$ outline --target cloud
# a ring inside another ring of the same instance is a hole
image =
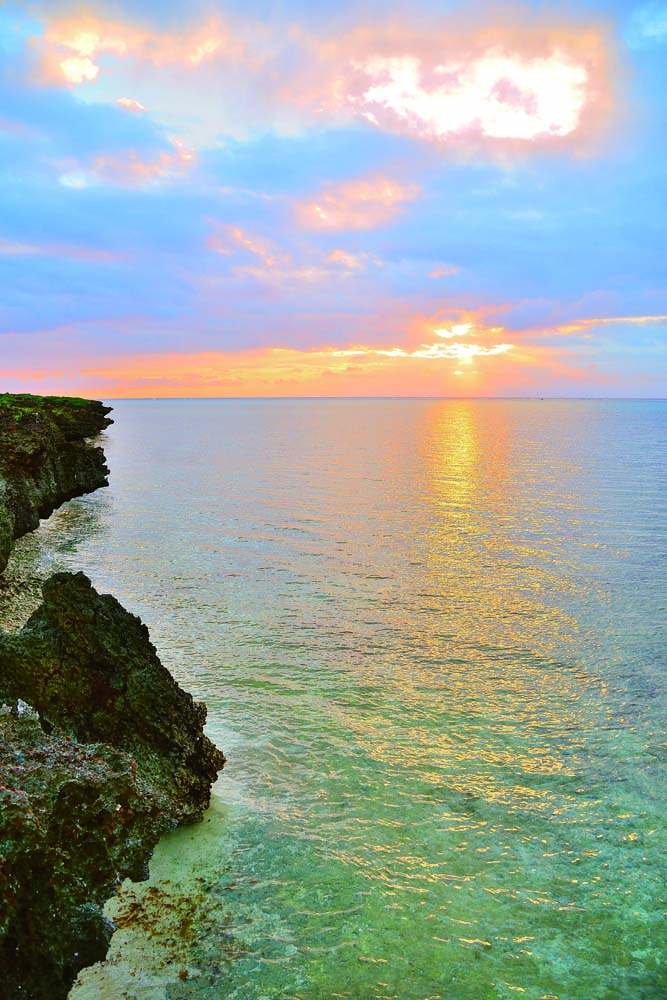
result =
[[[295,252],[289,253],[272,242],[236,225],[224,223],[208,218],[215,231],[204,243],[207,249],[225,257],[241,258],[232,268],[233,275],[257,280],[277,293],[289,294],[296,283],[315,286],[330,282],[332,278],[343,278],[347,280],[367,270],[371,255],[364,252],[355,253],[340,249],[324,252],[315,247],[297,247]],[[381,261],[375,258],[371,262],[376,266],[381,266]]]
[[[602,327],[623,325],[640,326],[667,323],[667,315],[655,314],[657,315],[633,315],[610,317],[594,317],[574,320],[570,322],[536,330],[524,331],[524,333],[533,334],[538,333],[549,336],[573,336],[581,334],[587,335],[589,331]]]
[[[514,345],[497,339],[506,333],[503,327],[487,327],[479,316],[468,314],[468,320],[464,322],[454,322],[447,326],[436,325],[427,320],[425,324],[420,317],[414,324],[417,329],[426,327],[425,332],[439,339],[433,343],[421,343],[413,348],[401,346],[355,346],[335,351],[335,356],[363,358],[374,357],[439,360],[453,360],[462,365],[472,365],[475,359],[503,354],[513,350]],[[489,344],[461,341],[464,337],[473,341],[481,339],[496,341]]]
[[[433,329],[433,333],[442,338],[447,339],[458,337],[465,336],[472,332],[475,326],[470,322],[455,323],[448,327],[437,327]],[[494,328],[494,331],[503,329],[501,328]]]
[[[420,190],[416,184],[407,184],[378,175],[353,179],[325,187],[318,196],[306,199],[296,205],[295,214],[300,225],[307,229],[330,231],[371,229],[390,223],[399,212],[403,204],[416,198]]]
[[[53,177],[54,168],[61,174],[89,168],[97,155],[123,155],[134,150],[142,161],[157,156],[163,152],[174,154],[177,148],[164,129],[147,115],[128,113],[128,108],[115,102],[83,101],[68,88],[36,86],[27,80],[30,62],[23,53],[19,59],[0,63],[0,104],[3,109],[0,120],[0,138],[3,142],[3,161],[6,170],[15,173],[14,186],[39,173]]]
[[[606,116],[611,98],[609,47],[604,29],[571,19],[552,24],[517,7],[512,19],[489,12],[475,26],[464,18],[396,16],[371,24],[360,20],[352,29],[317,35],[297,24],[265,23],[238,15],[232,22],[217,16],[205,18],[193,14],[191,23],[176,31],[131,20],[86,13],[71,17],[47,16],[43,35],[32,38],[43,82],[108,91],[107,79],[138,88],[137,97],[166,122],[178,111],[196,132],[195,118],[211,138],[218,133],[237,134],[263,128],[288,135],[312,126],[345,127],[354,121],[419,140],[443,144],[480,142],[484,145],[515,143],[525,146],[594,133]]]
[[[414,350],[409,350],[399,347],[386,348],[386,349],[362,347],[338,350],[332,353],[337,357],[379,357],[439,360],[446,359],[452,359],[464,364],[471,364],[475,358],[500,354],[512,350],[514,345],[503,343],[493,345],[488,347],[476,344],[464,344],[459,342],[448,345],[438,344],[424,345]]]
[[[238,226],[220,223],[215,220],[210,219],[216,231],[206,242],[207,249],[219,254],[228,256],[241,252],[246,252],[259,259],[265,267],[272,268],[290,259],[278,251],[268,243],[250,234]]]
[[[238,59],[243,49],[220,17],[210,17],[189,31],[173,32],[146,27],[137,22],[100,17],[92,12],[69,17],[53,17],[48,20],[43,36],[32,39],[41,59],[40,77],[51,82],[62,82],[74,86],[94,81],[112,60],[129,60],[149,65],[155,68],[177,67],[181,70],[194,69],[212,58]]]
[[[630,385],[641,394],[652,394],[664,381],[664,374],[649,374],[640,368],[625,372],[626,356],[604,355],[590,342],[569,339],[557,347],[530,342],[514,343],[517,334],[485,324],[482,311],[452,310],[443,326],[443,317],[414,316],[404,327],[423,331],[423,340],[412,348],[396,336],[376,345],[360,342],[341,347],[325,342],[310,347],[280,346],[228,349],[173,350],[164,347],[128,354],[121,345],[88,343],[76,328],[47,331],[38,340],[41,365],[34,378],[45,382],[44,391],[68,391],[109,398],[116,396],[202,396],[417,395],[579,395],[583,391],[606,396],[611,389],[622,392]],[[8,382],[32,379],[27,367],[8,359],[2,374]],[[13,337],[22,356],[28,357],[25,337]],[[49,365],[48,359],[56,348],[60,351]],[[613,320],[631,322],[632,316]],[[580,320],[581,325],[598,320]]]
[[[327,261],[344,269],[350,271],[362,271],[366,269],[369,256],[367,253],[359,253],[355,254],[341,249],[336,249],[327,254]],[[375,261],[376,265],[379,262]]]
[[[91,82],[95,80],[99,74],[99,68],[88,56],[80,57],[72,56],[61,60],[58,65],[66,82],[76,85],[86,82]]]
[[[446,276],[450,276],[458,273],[458,268],[452,265],[444,264],[438,264],[430,271],[429,276],[433,279],[435,279]]]
[[[288,78],[284,86],[294,103],[323,116],[352,115],[380,129],[439,144],[464,142],[533,144],[595,130],[610,101],[611,78],[609,48],[603,30],[579,24],[549,26],[535,18],[533,27],[518,28],[505,19],[495,21],[491,15],[484,24],[468,29],[444,21],[421,28],[408,19],[371,26],[362,25],[338,37],[304,39],[304,48],[310,47],[315,65],[305,65],[295,83]]]
[[[607,29],[540,3],[513,7],[504,16],[492,5],[475,5],[477,24],[461,5],[425,3],[371,20],[368,5],[343,4],[331,18],[283,4],[263,26],[251,20],[259,6],[225,5],[225,23],[206,21],[204,0],[192,6],[131,0],[35,0],[18,14],[25,29],[0,67],[1,135],[5,191],[0,261],[5,292],[0,308],[1,327],[21,333],[73,322],[98,352],[125,349],[130,342],[142,351],[227,349],[280,343],[286,349],[320,346],[363,353],[326,361],[349,370],[462,372],[528,369],[521,358],[539,345],[566,356],[589,344],[595,356],[656,371],[661,327],[643,320],[666,312],[660,269],[662,164],[658,47],[637,62],[636,79],[624,81],[622,57],[613,62],[615,19]],[[573,164],[562,154],[581,151],[618,95],[644,107],[599,158]],[[511,303],[491,316],[438,313],[453,304]],[[54,68],[52,86],[37,85],[30,71],[47,52]],[[95,11],[88,19],[79,17],[70,33],[62,9]],[[81,83],[66,80],[60,63],[70,59]],[[432,319],[417,329],[409,320],[419,311]],[[484,336],[462,329],[471,321],[485,326]],[[483,353],[505,343],[516,347],[494,354]]]
[[[33,245],[0,238],[0,255],[11,256],[19,256],[35,254],[40,252],[39,248]]]
[[[443,140],[457,134],[476,133],[485,138],[532,140],[546,136],[566,136],[578,127],[585,102],[588,73],[585,67],[559,51],[542,58],[527,58],[496,48],[468,61],[453,60],[428,68],[417,57],[374,57],[356,66],[367,77],[369,85],[358,94],[351,94],[347,97],[358,109],[360,114],[379,127],[396,128],[425,139]]]
[[[125,97],[121,97],[116,99],[115,103],[119,106],[129,111],[142,112],[146,111],[145,107],[140,103],[133,99]]]
[[[178,139],[171,139],[170,148],[151,154],[147,152],[141,153],[134,149],[115,151],[111,153],[100,153],[86,164],[70,162],[59,178],[61,185],[72,188],[83,188],[93,184],[104,183],[127,187],[143,187],[160,181],[177,178],[193,168],[196,161],[195,154]]]
[[[112,360],[106,365],[81,366],[80,372],[93,392],[108,396],[116,393],[131,396],[196,396],[297,395],[380,392],[389,382],[400,395],[423,382],[442,386],[455,376],[456,364],[470,366],[476,358],[488,358],[511,350],[511,345],[496,344],[491,346],[454,344],[449,346],[431,345],[411,352],[398,347],[374,348],[361,345],[343,349],[326,346],[304,350],[277,347],[235,352],[209,351],[194,353],[165,353]],[[444,367],[438,363],[454,361]]]
[[[592,328],[608,325],[616,325],[623,324],[640,325],[663,323],[667,322],[667,315],[652,315],[650,316],[635,316],[592,318],[576,321],[570,324],[566,324],[555,328],[555,332],[562,334],[573,334],[586,331]]]

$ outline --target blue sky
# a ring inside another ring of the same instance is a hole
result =
[[[665,290],[667,3],[483,4],[293,2],[267,3],[51,3],[8,3],[0,11],[0,137],[4,193],[0,210],[0,372],[3,389],[93,395],[538,395],[665,396],[667,388],[667,295]]]

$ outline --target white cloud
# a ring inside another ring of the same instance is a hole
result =
[[[472,130],[487,138],[532,140],[544,136],[565,136],[577,129],[587,96],[588,74],[585,67],[557,50],[546,57],[523,57],[495,48],[485,52],[481,57],[464,62],[449,61],[430,69],[431,83],[425,83],[426,67],[419,58],[411,56],[373,58],[356,66],[372,83],[360,95],[349,98],[374,123],[381,124],[388,114],[412,133],[424,138],[438,139]]]

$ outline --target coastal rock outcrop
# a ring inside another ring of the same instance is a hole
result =
[[[99,595],[83,573],[58,573],[43,583],[43,602],[19,633],[0,632],[0,994],[3,1000],[64,1000],[80,968],[104,958],[113,928],[103,915],[103,906],[122,878],[145,879],[150,857],[160,835],[177,824],[200,820],[209,802],[211,786],[225,758],[202,732],[207,710],[180,687],[159,660],[145,626],[110,595]],[[102,450],[88,441],[110,423],[107,406],[83,400],[0,395],[0,571],[6,564],[13,540],[33,528],[62,501],[106,485],[108,472]]]
[[[45,734],[38,721],[29,712],[19,716],[5,712],[0,713],[0,991],[3,1000],[64,998],[80,969],[105,957],[113,927],[103,916],[103,905],[115,890],[119,878],[145,878],[147,860],[163,829],[155,817],[159,811],[150,788],[141,778],[130,756],[102,744],[82,745],[62,734]]]
[[[113,422],[107,415],[112,409],[97,401],[71,399],[64,397],[39,397],[28,395],[0,394],[0,573],[5,569],[14,540],[37,527],[40,519],[49,515],[65,501],[108,485],[108,470],[102,448],[93,445],[89,442]]]
[[[128,753],[151,788],[160,809],[163,825],[198,821],[209,804],[211,786],[225,759],[203,733],[207,708],[182,689],[159,660],[145,625],[110,595],[99,595],[84,574],[58,573],[49,578],[43,586],[43,603],[20,632],[0,640],[0,700],[6,703],[26,702],[37,712],[44,730],[64,733],[81,743],[104,743]]]

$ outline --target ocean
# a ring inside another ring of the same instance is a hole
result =
[[[229,757],[204,824],[168,835],[157,850],[149,883],[125,887],[111,908],[119,924],[107,963],[83,972],[70,1000],[223,1000],[664,1000],[667,996],[667,664],[667,401],[321,399],[116,401],[104,447],[112,470],[110,488],[70,503],[19,545],[17,557],[40,572],[81,569],[145,621],[164,664],[209,710],[208,732]]]

